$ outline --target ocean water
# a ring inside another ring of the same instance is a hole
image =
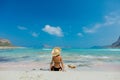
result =
[[[76,65],[76,66],[81,68],[88,67],[98,64],[114,64],[112,65],[116,64],[120,65],[120,49],[62,49],[61,55],[63,58],[64,63],[67,64],[71,64]],[[19,49],[14,49],[4,50],[0,50],[0,64],[5,63],[9,63],[14,62],[18,63],[19,62],[36,62],[48,64],[50,63],[52,55],[51,54],[51,50],[53,49],[46,49],[30,48],[21,48]]]

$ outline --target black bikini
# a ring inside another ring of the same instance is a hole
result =
[[[54,66],[52,66],[51,71],[59,71],[63,69],[61,67],[57,68]]]

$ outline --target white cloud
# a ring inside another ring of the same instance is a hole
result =
[[[63,37],[64,36],[61,28],[59,27],[54,27],[49,25],[45,25],[45,26],[42,30],[45,32],[49,33],[50,35],[54,35],[59,37]]]
[[[34,37],[39,37],[39,33],[37,33],[33,31],[31,31],[27,28],[23,26],[18,26],[18,29],[21,30],[27,30],[27,34],[28,33]]]
[[[34,32],[33,31],[31,35],[34,37],[38,37],[40,35],[38,33]]]
[[[103,25],[107,26],[107,25],[120,24],[120,15],[115,13],[109,13],[111,14],[104,17],[105,19],[105,23]]]
[[[120,15],[119,14],[111,13],[108,15],[104,16],[104,22],[102,23],[97,23],[93,25],[94,26],[90,28],[84,27],[83,26],[83,31],[86,33],[93,33],[97,32],[98,29],[104,27],[108,27],[108,26],[120,24]]]
[[[23,26],[18,26],[18,29],[21,30],[27,30],[27,28]]]
[[[83,27],[84,32],[87,33],[95,33],[97,30],[98,29],[101,27],[101,24],[95,24],[94,27],[91,28]]]
[[[77,33],[78,36],[82,37],[84,35],[81,33]]]

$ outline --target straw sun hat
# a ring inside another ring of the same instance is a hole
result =
[[[61,54],[60,53],[61,49],[59,47],[55,47],[52,51],[51,54],[52,52],[52,56],[56,56]]]

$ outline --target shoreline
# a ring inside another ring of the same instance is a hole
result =
[[[6,63],[0,63],[0,71],[38,71],[36,70],[41,71],[49,71],[49,66],[50,66],[48,62],[47,63],[39,62],[10,62]],[[65,65],[65,70],[69,72],[70,71],[75,71],[73,72],[79,71],[77,72],[84,71],[111,71],[120,72],[120,64],[98,64],[87,67],[88,66],[76,66],[75,64],[76,68],[72,69],[67,66],[70,64],[64,63]]]

